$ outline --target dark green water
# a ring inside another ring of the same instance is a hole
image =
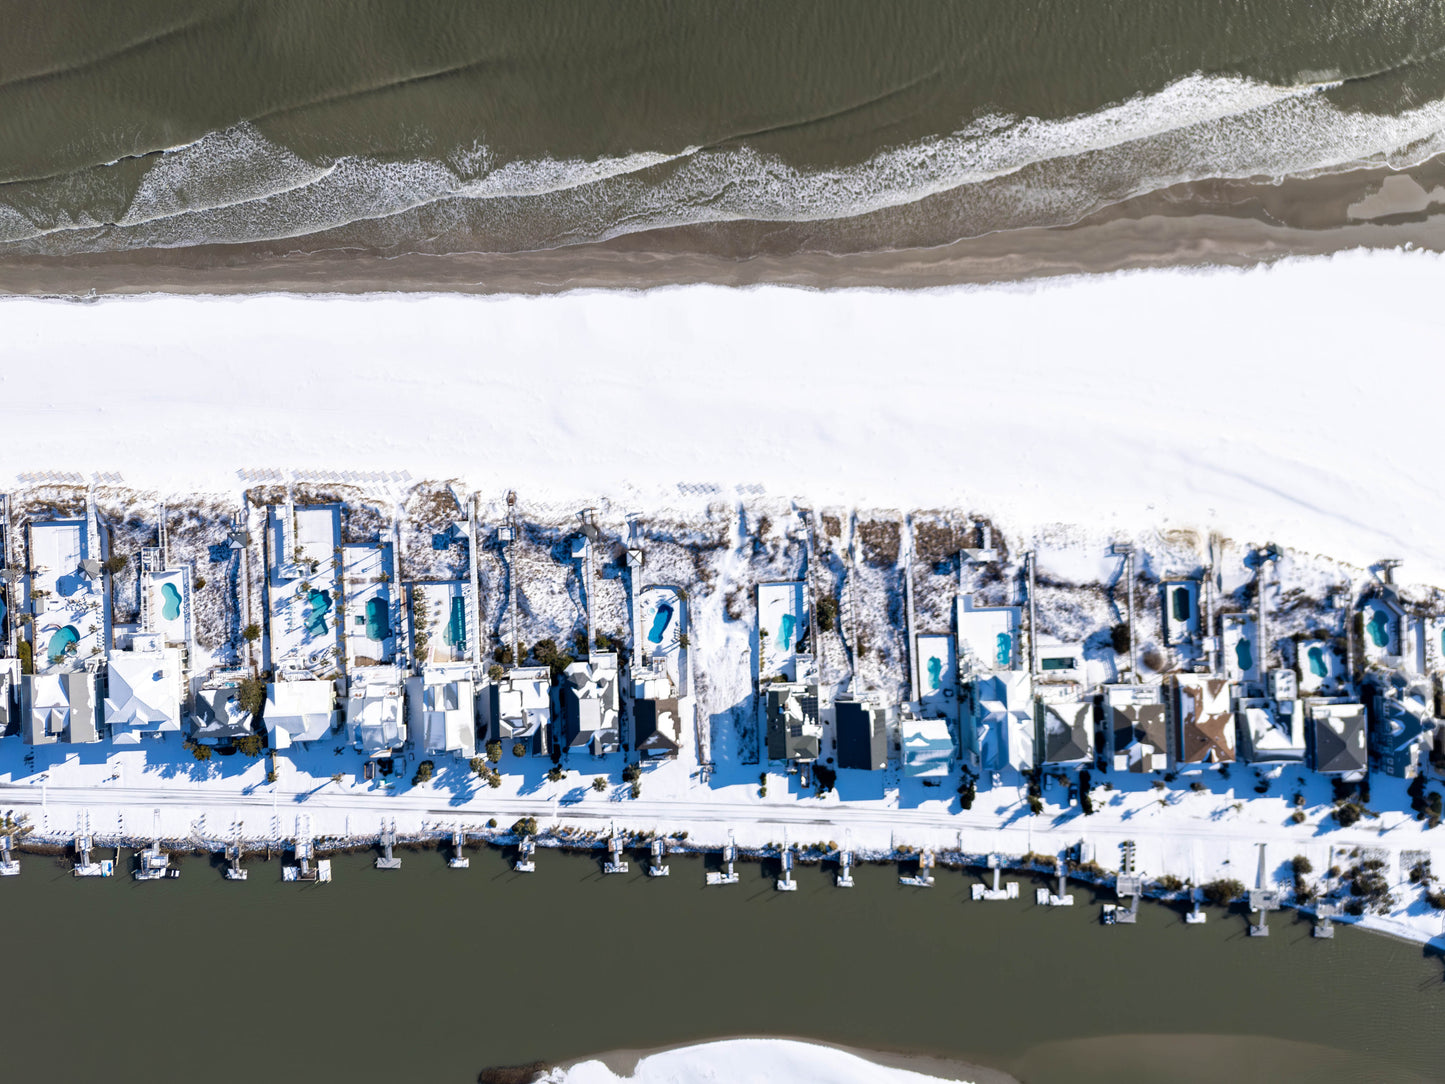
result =
[[[1311,940],[1306,925],[1279,914],[1269,940],[1247,939],[1243,918],[1215,913],[1204,927],[1186,927],[1172,911],[1148,905],[1135,928],[1101,928],[1086,891],[1072,910],[967,902],[968,877],[944,870],[933,890],[902,889],[891,867],[862,866],[854,891],[836,890],[823,870],[802,868],[798,893],[776,893],[758,865],[744,865],[739,886],[705,889],[700,860],[673,858],[670,878],[605,877],[594,860],[543,851],[534,876],[514,875],[496,852],[474,853],[469,871],[451,871],[437,853],[406,854],[399,873],[373,871],[366,856],[339,857],[332,885],[301,887],[280,883],[278,863],[253,862],[248,883],[228,883],[202,859],[188,859],[178,882],[75,881],[53,859],[25,856],[22,876],[0,883],[0,913],[6,917],[6,1077],[18,1080],[94,1080],[141,1071],[146,1080],[471,1081],[484,1065],[573,1058],[617,1048],[643,1048],[739,1034],[787,1034],[860,1047],[946,1055],[1009,1070],[1034,1083],[1218,1078],[1335,1081],[1440,1079],[1444,1058],[1442,963],[1417,947],[1343,928],[1333,942]],[[1212,1075],[1193,1077],[1166,1068],[1185,1063]]]
[[[819,244],[860,215],[877,246],[941,242],[998,228],[1071,221],[1091,209],[1191,178],[1299,175],[1366,161],[1416,162],[1445,148],[1445,4],[1440,0],[1007,0],[882,4],[866,0],[500,4],[200,0],[103,5],[3,0],[0,12],[0,243],[14,253],[56,253],[307,238],[306,246],[502,251],[552,247],[670,225],[748,219],[810,224]]]

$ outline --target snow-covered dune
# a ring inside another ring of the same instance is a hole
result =
[[[677,482],[761,483],[774,493],[893,506],[962,503],[1016,529],[1067,521],[1106,531],[1146,524],[1214,527],[1239,537],[1323,550],[1352,563],[1402,556],[1412,580],[1445,577],[1445,491],[1435,483],[1439,448],[1433,417],[1445,386],[1437,356],[1445,325],[1445,260],[1429,253],[1354,253],[1245,271],[1131,273],[1018,287],[906,292],[689,287],[641,293],[579,293],[546,297],[158,298],[78,304],[40,300],[0,301],[0,406],[6,474],[34,470],[121,471],[135,487],[237,489],[240,466],[399,471],[570,499],[638,490],[631,499],[675,497]]]

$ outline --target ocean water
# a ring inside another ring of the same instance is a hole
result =
[[[1068,224],[1114,202],[1207,178],[1277,179],[1377,165],[1412,166],[1445,151],[1445,4],[1438,0],[1179,0],[980,0],[951,4],[853,2],[456,4],[448,3],[136,3],[103,7],[6,1],[0,13],[0,255],[59,254],[260,242],[309,249],[500,252],[548,249],[669,227],[743,221],[788,224],[800,245],[875,248],[937,244],[1001,229]]]

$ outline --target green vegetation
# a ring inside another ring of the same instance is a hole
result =
[[[1172,874],[1165,874],[1157,878],[1154,882],[1159,889],[1166,892],[1177,892],[1181,890],[1185,887],[1185,883],[1178,877]]]
[[[625,782],[632,783],[637,782],[641,776],[641,770],[639,765],[635,764],[629,764],[624,769],[622,773],[622,777]]]
[[[496,682],[500,682],[505,675],[505,670],[501,665],[493,663],[488,669],[488,676],[491,681]]]
[[[537,830],[537,822],[535,817],[526,817],[515,822],[511,828],[512,833],[518,835],[526,835],[531,836],[536,834]]]
[[[210,761],[213,751],[211,746],[200,744],[188,738],[184,743],[183,747],[190,752],[194,759],[199,762]]]
[[[262,713],[266,702],[266,683],[257,676],[251,675],[243,679],[240,683],[237,690],[237,702],[241,710],[255,717],[259,717]]]
[[[1128,626],[1123,622],[1112,627],[1110,635],[1111,645],[1116,654],[1124,654],[1128,652],[1130,647],[1130,639]]]
[[[27,639],[19,639],[18,644],[18,651],[20,663],[21,673],[27,675],[34,674],[33,649],[32,645]]]
[[[486,756],[488,760],[495,764],[499,762],[502,756],[502,743],[498,740],[494,740],[486,743],[485,748]]]
[[[434,769],[434,763],[430,760],[424,760],[419,763],[417,770],[412,779],[412,787],[428,781],[433,777]]]
[[[486,758],[480,757],[473,757],[469,762],[470,769],[484,782],[491,788],[498,788],[501,784],[501,775],[490,764]]]
[[[1202,885],[1202,892],[1204,900],[1211,905],[1223,906],[1242,898],[1246,892],[1246,888],[1241,882],[1235,879],[1218,879]]]
[[[254,622],[246,625],[242,631],[242,638],[248,643],[254,643],[260,639],[262,631],[260,625]]]
[[[509,666],[513,664],[514,660],[513,650],[510,645],[502,645],[495,649],[493,653],[494,661],[503,666]]]
[[[608,786],[606,779],[601,776],[593,778],[591,785],[593,790],[598,792],[602,792],[606,790]]]
[[[635,781],[631,784],[629,793],[631,798],[635,799],[640,797],[642,790],[640,781]]]
[[[565,770],[558,765],[554,765],[547,773],[548,780],[552,782],[560,782],[565,778],[566,774]]]
[[[824,596],[817,599],[816,610],[817,624],[820,632],[829,632],[835,628],[838,611],[838,603],[836,599],[830,596]]]
[[[519,741],[513,744],[512,749],[512,756],[520,758],[526,756],[528,751],[525,743]]]
[[[255,757],[260,755],[263,747],[263,740],[261,736],[256,734],[249,734],[236,739],[233,744],[237,751],[248,757]]]
[[[128,556],[114,553],[102,563],[102,568],[108,573],[112,575],[120,574],[128,565]]]

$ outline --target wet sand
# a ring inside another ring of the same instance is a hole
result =
[[[1183,266],[1246,266],[1290,256],[1320,255],[1360,247],[1413,247],[1445,252],[1445,160],[1434,159],[1408,171],[1373,169],[1275,183],[1214,181],[1183,185],[1105,208],[1070,226],[1004,231],[928,247],[869,249],[869,238],[887,235],[891,216],[932,216],[942,224],[948,210],[943,197],[853,220],[841,234],[834,224],[744,222],[664,230],[546,251],[495,254],[466,251],[467,237],[440,237],[429,242],[430,251],[373,251],[331,246],[323,235],[280,244],[191,247],[66,257],[0,255],[0,295],[174,294],[432,292],[534,294],[580,289],[636,289],[699,283],[739,286],[781,284],[817,289],[847,287],[920,288],[1026,280],[1062,275]]]

